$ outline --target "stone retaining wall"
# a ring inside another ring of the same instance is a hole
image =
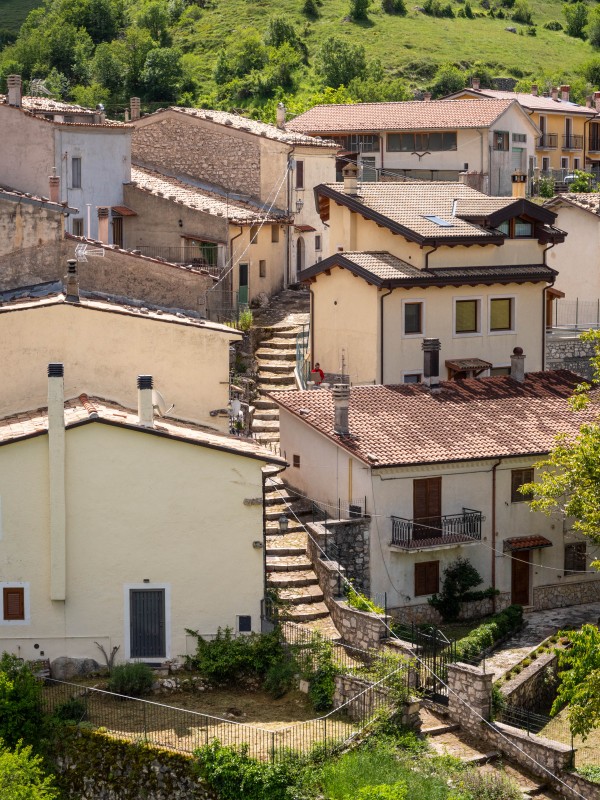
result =
[[[532,711],[539,711],[550,707],[556,696],[557,685],[556,681],[557,665],[558,660],[555,653],[551,652],[539,655],[529,666],[523,668],[522,672],[500,686],[500,690],[508,704]]]
[[[392,702],[389,690],[384,687],[375,689],[371,692],[367,691],[372,684],[362,679],[347,675],[339,675],[335,677],[334,709],[338,709],[353,698],[357,698],[355,702],[350,702],[345,711],[351,720],[360,720],[370,716],[380,707],[389,707]],[[421,725],[420,711],[421,700],[412,698],[401,706],[400,713],[400,721],[403,726],[416,731],[420,731]]]
[[[495,612],[492,598],[488,598],[461,604],[458,620],[465,620],[478,619],[502,611],[512,603],[510,593],[501,593],[495,597]],[[427,623],[439,625],[444,621],[438,611],[426,602],[425,604],[405,606],[388,609],[393,618],[406,624],[413,622],[417,624]]]
[[[597,579],[572,583],[567,583],[544,586],[534,587],[533,592],[533,605],[536,610],[542,610],[596,602],[600,602],[600,574]]]
[[[573,332],[573,335],[567,336],[549,335],[546,340],[546,369],[568,369],[587,379],[591,379],[593,374],[590,360],[594,353],[594,348],[592,344],[581,341],[578,333]]]

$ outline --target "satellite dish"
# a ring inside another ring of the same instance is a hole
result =
[[[174,404],[168,407],[164,398],[161,393],[157,390],[153,388],[152,394],[152,398],[153,408],[158,411],[159,415],[164,417],[167,414],[175,407]]]

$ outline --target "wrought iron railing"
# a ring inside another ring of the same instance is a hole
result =
[[[558,147],[558,134],[543,134],[538,140],[538,147],[542,149],[554,149]]]
[[[596,152],[600,151],[600,136],[594,134],[590,134],[589,138],[589,142],[588,151],[591,152]]]
[[[466,540],[481,540],[481,526],[483,519],[482,513],[473,509],[463,508],[462,514],[458,514],[414,519],[408,519],[392,516],[392,544],[403,547],[412,547],[426,540],[438,540],[442,542],[449,539],[455,541],[459,538]]]
[[[205,251],[198,247],[190,246],[179,247],[175,246],[166,246],[140,245],[135,248],[135,251],[152,258],[161,259],[176,264],[184,265],[207,272],[215,277],[220,277],[224,270],[217,249]]]
[[[296,336],[296,369],[297,377],[302,389],[306,389],[311,367],[308,356],[309,342],[309,324],[304,324]]]
[[[562,136],[562,145],[563,149],[583,149],[583,142],[584,138],[583,135],[567,134]]]

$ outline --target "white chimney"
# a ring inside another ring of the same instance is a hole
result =
[[[98,207],[97,211],[98,215],[98,240],[105,244],[109,244],[109,207]]]
[[[523,383],[525,379],[525,356],[521,347],[515,347],[511,356],[510,377],[519,383]]]
[[[357,165],[353,163],[348,163],[342,168],[343,180],[343,193],[347,195],[354,196],[358,196],[358,182],[357,184],[358,169]]]
[[[568,102],[570,97],[570,85],[564,85],[562,86],[561,87],[561,100],[564,102]]]
[[[67,261],[68,268],[67,269],[67,274],[64,279],[65,283],[65,296],[67,301],[71,302],[78,303],[80,299],[79,290],[79,284],[77,268],[77,261],[73,259]]]
[[[538,96],[538,85],[536,84],[532,84],[531,89],[531,94],[534,96]]]
[[[551,92],[551,97],[553,101],[558,101],[558,87],[552,87]]]
[[[431,92],[425,92],[423,97],[424,101],[428,101],[427,102],[431,101],[432,96]]]
[[[8,104],[17,107],[21,107],[22,103],[22,86],[21,75],[7,75],[8,99]]]
[[[65,465],[64,382],[64,364],[51,362],[48,366],[48,440],[50,551],[50,600],[66,600],[66,512]]]
[[[332,391],[332,395],[334,403],[334,432],[339,435],[349,435],[349,413],[350,385],[345,383],[340,384],[334,384]]]
[[[153,388],[153,378],[149,375],[140,375],[137,380],[138,396],[138,420],[140,425],[145,427],[154,428]]]
[[[277,103],[276,116],[276,126],[280,129],[285,130],[286,116],[286,109],[285,105],[281,102]]]
[[[131,119],[132,121],[140,119],[141,113],[141,102],[139,97],[130,97],[130,103]]]
[[[49,175],[49,198],[51,202],[58,203],[60,202],[60,178],[56,174],[56,169],[54,166],[51,177]]]
[[[439,353],[441,349],[441,344],[439,338],[424,338],[422,344],[422,349],[424,354],[423,383],[428,386],[431,392],[435,392],[440,391],[439,364]]]
[[[479,91],[480,89],[480,78],[478,77],[473,77],[471,80],[471,85],[474,90]]]

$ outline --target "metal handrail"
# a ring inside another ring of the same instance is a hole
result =
[[[392,515],[392,544],[402,545],[415,541],[427,539],[443,539],[450,536],[463,536],[469,539],[481,540],[481,524],[484,518],[481,512],[463,507],[462,513],[437,517],[410,519],[403,518]]]

